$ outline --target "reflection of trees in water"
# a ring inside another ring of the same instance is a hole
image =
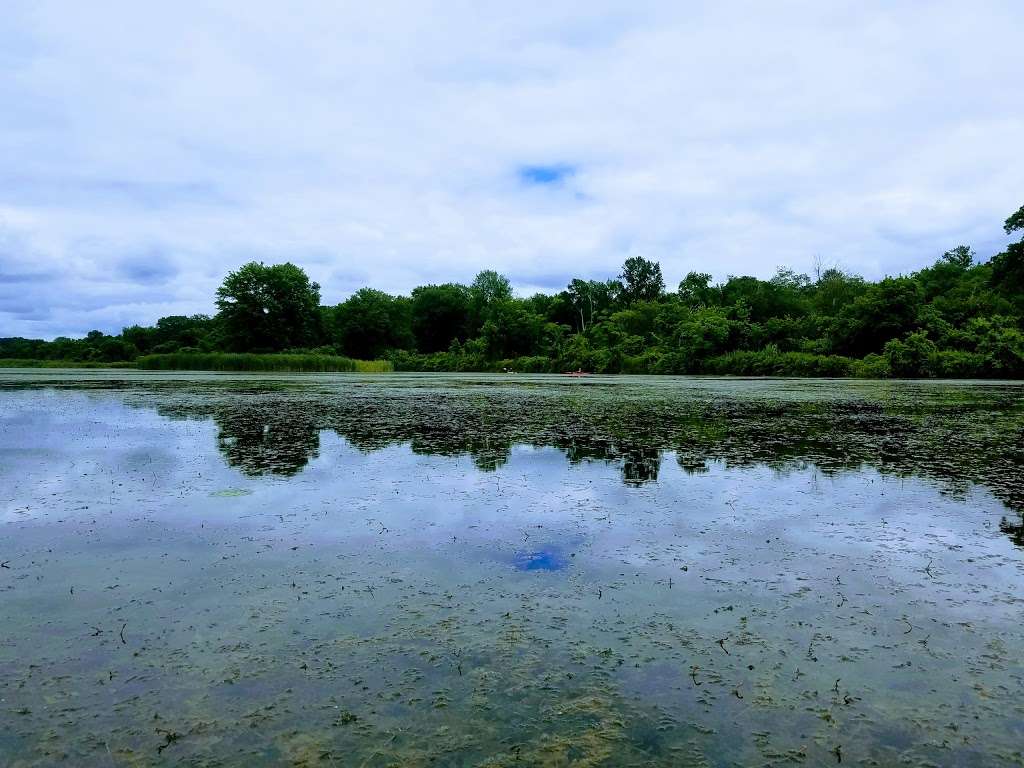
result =
[[[599,461],[618,464],[621,468],[623,482],[629,485],[639,485],[657,480],[664,451],[656,447],[629,441],[612,441],[597,439],[587,442],[577,435],[575,440],[569,444],[556,442],[553,446],[562,450],[571,464],[576,464],[585,461]]]
[[[602,393],[599,387],[585,394],[501,389],[490,394],[380,387],[342,388],[316,393],[299,387],[290,391],[234,392],[216,389],[167,406],[167,394],[159,396],[160,410],[168,415],[213,418],[220,430],[218,442],[227,462],[251,474],[296,474],[318,453],[318,430],[331,429],[359,449],[367,452],[406,442],[416,454],[470,457],[480,470],[492,470],[506,463],[516,443],[559,448],[569,462],[604,461],[619,465],[624,483],[635,485],[657,481],[663,453],[674,451],[679,467],[689,474],[705,472],[712,461],[731,467],[767,466],[783,472],[812,466],[827,474],[869,467],[887,475],[925,478],[938,483],[943,493],[963,497],[975,482],[985,486],[1016,512],[1024,508],[1024,408],[1019,390],[953,388],[915,391],[912,387],[894,388],[854,398],[793,400],[719,396],[700,400],[683,390],[651,396],[641,388]],[[1002,529],[1020,544],[1020,526],[1009,520]]]
[[[225,409],[215,414],[214,419],[219,429],[218,446],[229,464],[250,475],[274,474],[290,476],[302,470],[310,460],[318,455],[320,444],[319,430],[313,420],[300,414],[291,413],[289,409],[239,406]]]
[[[1024,519],[1015,522],[1011,521],[1004,517],[1000,522],[1000,531],[1007,534],[1016,545],[1024,547]]]
[[[249,475],[255,476],[269,474],[292,476],[303,470],[310,460],[318,456],[320,444],[319,429],[316,419],[307,409],[294,407],[289,398],[260,392],[247,392],[228,399],[218,398],[214,400],[194,399],[157,406],[158,413],[173,419],[192,418],[211,419],[218,427],[217,446],[229,465]]]
[[[637,485],[657,480],[661,461],[661,451],[650,448],[639,448],[628,451],[623,457],[622,468],[623,480],[626,484]]]

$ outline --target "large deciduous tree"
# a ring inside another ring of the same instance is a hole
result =
[[[302,269],[290,263],[267,266],[260,262],[251,262],[228,274],[216,293],[216,303],[226,346],[239,351],[278,351],[289,348],[309,346],[316,343],[318,310],[320,296],[318,284],[311,281]]]
[[[469,289],[464,285],[450,283],[439,285],[428,285],[415,288],[411,294],[412,330],[416,340],[417,349],[421,352],[430,353],[447,350],[454,338],[464,342],[468,335],[470,304]]]
[[[409,349],[414,345],[411,324],[410,299],[391,295],[371,288],[362,288],[345,301],[335,307],[330,332],[332,342],[347,355],[361,359],[374,359],[382,357],[389,351],[399,349]]]
[[[476,331],[482,328],[483,324],[488,320],[494,308],[501,303],[512,298],[512,291],[510,281],[504,276],[493,270],[485,270],[478,273],[470,287],[470,306],[472,330]]]
[[[665,289],[665,285],[661,270],[660,264],[637,256],[629,258],[625,261],[619,278],[623,281],[622,300],[628,305],[638,301],[654,301],[661,297]]]
[[[701,273],[690,271],[680,283],[678,289],[678,298],[688,309],[695,310],[714,305],[715,301],[717,290],[711,286],[712,275],[708,273]]]
[[[1004,252],[997,255],[992,259],[992,283],[1015,302],[1019,308],[1024,304],[1024,237],[1019,242],[1010,244]],[[1024,230],[1024,205],[1015,212],[1004,222],[1004,229],[1007,235]]]
[[[1019,230],[1024,230],[1024,204],[1017,211],[1007,218],[1004,224],[1004,230],[1007,235]]]
[[[922,305],[923,293],[919,284],[910,277],[884,278],[878,283],[870,285],[864,292],[842,309],[835,319],[832,328],[832,343],[836,351],[859,357],[881,350],[887,340],[901,337],[917,329],[919,311]]]

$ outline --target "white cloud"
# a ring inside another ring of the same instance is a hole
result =
[[[557,288],[574,275],[612,275],[629,254],[659,259],[671,284],[690,270],[768,276],[782,263],[808,271],[815,255],[873,277],[917,268],[964,240],[988,256],[1005,242],[999,224],[1024,201],[1024,85],[1023,20],[1015,3],[633,3],[363,3],[184,2],[172,4],[14,0],[0,34],[0,335],[51,336],[154,320],[165,313],[212,311],[212,293],[224,273],[251,258],[295,261],[322,283],[325,301],[336,301],[364,283],[399,292],[425,282],[469,279],[481,268],[501,269],[522,290]],[[550,187],[522,183],[521,167],[569,165],[576,171]]]

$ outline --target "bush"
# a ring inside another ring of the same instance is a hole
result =
[[[927,338],[926,332],[920,331],[908,334],[904,340],[892,339],[884,345],[883,354],[889,364],[890,372],[893,377],[907,378],[918,378],[932,375],[929,363],[938,350],[935,344]]]
[[[451,351],[425,354],[406,351],[394,351],[389,358],[395,371],[440,372],[452,372],[487,371],[493,369],[494,364],[486,362],[482,357]]]
[[[981,378],[992,376],[993,372],[989,361],[985,355],[957,350],[945,350],[934,353],[929,360],[929,368],[933,376],[944,378]]]
[[[861,360],[853,360],[851,374],[858,378],[864,378],[879,379],[891,377],[891,372],[888,361],[884,356],[876,354],[870,354]]]
[[[554,372],[554,361],[545,356],[523,356],[521,357],[502,360],[495,364],[494,370],[501,371],[506,369],[518,372],[527,373],[547,373]]]
[[[649,372],[654,374],[671,375],[682,375],[689,372],[688,362],[686,358],[683,354],[676,352],[668,352],[655,359]]]
[[[774,346],[758,351],[737,351],[705,360],[701,370],[705,373],[722,375],[820,377],[845,377],[851,375],[854,361],[848,358],[834,355],[818,355],[801,352],[779,352]]]

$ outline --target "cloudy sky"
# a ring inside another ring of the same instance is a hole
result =
[[[226,272],[249,260],[294,261],[321,283],[324,303],[335,303],[365,284],[399,293],[427,282],[468,281],[483,267],[507,273],[520,293],[561,289],[571,276],[611,277],[630,254],[660,260],[670,287],[691,270],[769,277],[780,264],[810,273],[815,258],[872,277],[915,270],[962,241],[986,258],[1006,244],[1001,222],[1024,202],[1024,17],[1018,0],[961,2],[523,2],[273,2],[4,0],[0,37],[0,334],[45,337],[152,322],[161,315],[213,311],[212,293]]]

